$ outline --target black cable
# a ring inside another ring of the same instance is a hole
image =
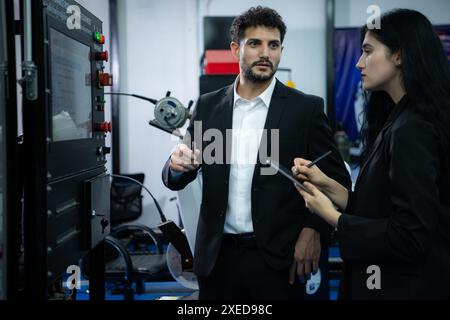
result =
[[[158,101],[154,99],[146,97],[139,95],[134,94],[120,93],[103,93],[106,95],[112,95],[125,96],[129,96],[144,100],[149,102],[155,105],[159,102]]]
[[[127,176],[119,175],[115,174],[111,174],[111,177],[120,178],[122,178],[133,182],[139,185],[150,195],[153,200],[155,204],[161,219],[161,222],[166,222],[167,220],[159,204],[156,199],[152,194],[145,186],[144,184],[137,180],[129,177]]]

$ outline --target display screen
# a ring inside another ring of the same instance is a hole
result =
[[[90,47],[83,44],[53,29],[50,29],[50,38],[51,88],[53,124],[53,142],[83,139],[92,137],[92,119],[91,70]]]

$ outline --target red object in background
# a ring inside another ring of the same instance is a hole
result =
[[[204,72],[206,75],[223,74],[239,74],[240,70],[239,69],[239,64],[237,60],[233,56],[230,50],[207,50],[205,54]]]

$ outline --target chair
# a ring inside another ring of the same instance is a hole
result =
[[[125,179],[126,178],[119,178],[113,177],[111,185],[111,226],[113,228],[123,223],[138,219],[142,213],[142,200],[143,196],[141,194],[142,190],[142,186]],[[145,179],[145,174],[141,173],[137,174],[124,175],[127,177],[134,179],[143,184]]]

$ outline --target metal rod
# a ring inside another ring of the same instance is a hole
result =
[[[31,4],[31,0],[24,0],[23,6],[24,8],[24,61],[32,61],[32,21]]]
[[[22,64],[23,76],[25,77],[22,79],[25,83],[25,98],[30,101],[34,101],[38,98],[37,67],[33,61],[32,40],[32,7],[31,0],[24,0],[23,4],[24,10],[23,14],[24,26],[24,32],[23,36],[24,44],[24,60]]]
[[[5,4],[4,0],[0,0],[0,15],[1,13],[0,20],[0,30],[1,34],[0,37],[0,41],[2,41],[6,42],[7,37],[6,28],[6,15]],[[4,49],[0,51],[0,68],[5,67],[3,68],[7,68],[7,64],[5,63],[7,60],[7,46],[5,45],[0,47]]]

